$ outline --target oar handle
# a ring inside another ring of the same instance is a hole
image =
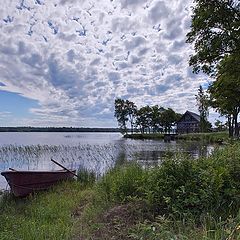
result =
[[[74,172],[68,169],[56,161],[51,158],[51,161],[61,167],[65,170],[71,173],[75,176],[78,177],[78,175]]]
[[[9,170],[16,172],[18,171],[12,168],[9,168]]]

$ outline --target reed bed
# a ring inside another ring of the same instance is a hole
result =
[[[113,144],[99,144],[55,145],[10,145],[0,146],[0,171],[4,171],[11,167],[20,170],[54,170],[59,168],[49,160],[52,158],[60,162],[65,166],[72,169],[84,169],[95,172],[97,180],[100,177],[110,169],[117,165],[120,165],[127,161],[136,161],[144,167],[151,167],[160,165],[164,158],[175,155],[177,156],[180,152],[197,158],[202,155],[207,155],[209,146],[197,146],[192,143],[185,142],[180,145],[175,143],[170,143],[166,146],[163,142],[152,142],[151,140],[147,140],[132,144],[130,139],[130,142],[123,141]],[[0,176],[0,189],[8,188],[3,177]]]
[[[178,152],[183,150],[181,149],[165,149],[160,145],[152,145],[146,142],[141,144],[116,144],[94,145],[87,144],[74,146],[68,145],[31,145],[27,146],[9,145],[0,147],[0,170],[8,169],[10,167],[20,169],[36,170],[37,169],[53,169],[57,167],[50,162],[51,158],[58,160],[69,167],[78,169],[80,167],[95,171],[98,174],[102,174],[119,162],[123,162],[127,160],[135,160],[137,159],[141,162],[150,159],[158,161],[162,157],[169,154],[171,152]]]

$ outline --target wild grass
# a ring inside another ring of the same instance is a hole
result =
[[[177,136],[176,139],[180,140],[197,141],[204,141],[210,143],[219,143],[228,142],[229,140],[228,132],[211,132],[209,133],[196,133],[182,134]]]
[[[66,182],[47,192],[37,194],[24,199],[17,199],[10,195],[5,195],[5,199],[1,201],[0,208],[1,211],[0,216],[0,240],[31,239],[36,239],[40,240],[51,239],[71,239],[74,223],[76,222],[72,215],[73,211],[81,201],[82,197],[81,186],[76,182]]]
[[[202,214],[209,213],[212,215],[216,213],[224,217],[237,212],[240,205],[240,152],[236,145],[218,151],[208,158],[204,158],[196,160],[189,159],[185,157],[179,158],[168,159],[162,162],[161,166],[150,169],[144,170],[136,164],[112,170],[104,176],[98,185],[101,191],[105,194],[108,201],[119,203],[123,203],[133,198],[144,200],[155,214],[171,214],[176,217],[183,218],[194,216],[200,218]]]
[[[110,170],[97,182],[92,181],[92,173],[82,168],[79,173],[81,182],[67,182],[45,193],[38,194],[26,199],[15,199],[6,195],[0,205],[0,239],[27,239],[141,239],[151,240],[160,239],[194,239],[217,240],[221,239],[236,240],[240,238],[240,143],[234,143],[216,151],[208,158],[193,159],[184,155],[172,156],[164,160],[160,166],[152,168],[143,168],[136,163],[128,163]]]

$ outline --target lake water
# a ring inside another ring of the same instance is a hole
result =
[[[23,132],[19,133],[5,133],[0,133],[0,172],[6,170],[10,167],[19,170],[50,170],[59,169],[59,167],[50,161],[51,157],[67,167],[77,169],[83,167],[93,170],[100,175],[119,162],[127,160],[136,160],[144,166],[151,166],[160,164],[164,156],[178,154],[179,152],[189,154],[195,158],[201,155],[206,156],[215,148],[211,145],[203,145],[197,142],[174,141],[168,142],[157,140],[140,140],[126,139],[119,133],[27,133]],[[0,176],[0,189],[5,189],[8,187],[4,177]]]

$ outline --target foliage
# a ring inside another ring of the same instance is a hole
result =
[[[180,157],[166,160],[158,167],[152,169],[144,170],[135,165],[116,169],[106,175],[99,184],[99,189],[105,193],[107,201],[120,202],[125,202],[133,197],[145,201],[155,214],[165,214],[172,215],[180,219],[189,216],[193,216],[200,219],[201,215],[209,213],[213,214],[215,213],[224,217],[235,213],[240,206],[240,178],[239,143],[225,149],[219,150],[209,158],[203,158],[196,161],[185,157]]]
[[[224,123],[218,119],[217,119],[214,124],[217,130],[218,131],[222,131],[228,129],[226,127],[226,123]]]
[[[136,125],[140,127],[140,132],[144,134],[146,129],[148,129],[150,133],[150,131],[151,119],[151,107],[147,105],[148,106],[141,107],[137,112],[136,121]]]
[[[200,115],[200,131],[203,132],[207,132],[208,130],[208,126],[209,126],[207,118],[208,118],[209,112],[208,110],[209,106],[209,99],[207,95],[203,89],[201,85],[200,86],[198,90],[198,94],[196,95],[196,99],[198,108]]]
[[[151,240],[155,240],[159,239],[164,240],[174,239],[183,240],[189,239],[193,240],[206,239],[204,240],[233,239],[239,239],[240,235],[240,230],[238,224],[240,220],[240,212],[237,217],[231,217],[226,220],[219,219],[215,219],[209,215],[205,217],[201,220],[201,225],[195,223],[193,219],[189,219],[182,221],[170,217],[160,216],[153,222],[145,220],[147,221],[138,224],[131,229],[129,236],[133,239]]]
[[[227,116],[228,120],[229,136],[232,137],[239,137],[239,132],[237,120],[240,109],[239,88],[239,82],[240,41],[240,5],[239,1],[231,0],[226,1],[218,0],[211,1],[205,0],[195,0],[195,4],[193,8],[193,13],[192,17],[191,30],[187,35],[187,42],[194,44],[195,54],[190,57],[189,65],[193,67],[194,72],[197,73],[201,70],[206,73],[217,78],[209,88],[211,100],[211,106],[223,115]]]
[[[125,102],[127,110],[128,116],[128,118],[130,122],[131,127],[131,131],[133,134],[134,119],[136,116],[137,112],[137,108],[135,104],[135,103],[132,102],[128,100],[125,101]]]
[[[176,112],[170,108],[166,109],[157,105],[151,106],[144,106],[139,109],[137,107],[134,103],[127,100],[119,99],[115,99],[115,116],[123,133],[127,133],[127,124],[130,120],[131,132],[133,134],[133,126],[139,129],[142,134],[153,132],[170,132],[172,127],[176,122],[182,115]]]
[[[119,126],[122,132],[125,133],[127,132],[127,128],[126,123],[128,120],[128,110],[126,106],[125,101],[122,99],[116,99],[115,102],[115,111],[114,115],[117,119]]]
[[[195,4],[193,10],[191,29],[187,36],[187,43],[194,43],[195,55],[192,55],[189,62],[196,73],[201,70],[208,74],[212,74],[216,73],[216,66],[227,54],[239,56],[240,52],[240,5],[239,1],[231,0],[226,1],[218,0],[208,1],[210,0],[194,0]],[[235,70],[239,66],[233,66]]]
[[[165,131],[165,132],[169,132],[171,131],[171,127],[178,121],[176,120],[179,120],[181,116],[181,114],[178,114],[174,112],[171,108],[170,108],[163,110],[160,116],[160,121],[162,126],[164,127]]]
[[[216,81],[213,82],[209,88],[210,97],[211,99],[210,103],[215,109],[223,115],[227,116],[228,120],[229,132],[229,136],[232,137],[233,136],[238,137],[239,133],[238,122],[238,116],[240,109],[240,72],[239,67],[236,71],[235,66],[239,66],[240,59],[240,55],[236,56],[231,55],[224,58],[221,62],[218,68],[218,73]]]

